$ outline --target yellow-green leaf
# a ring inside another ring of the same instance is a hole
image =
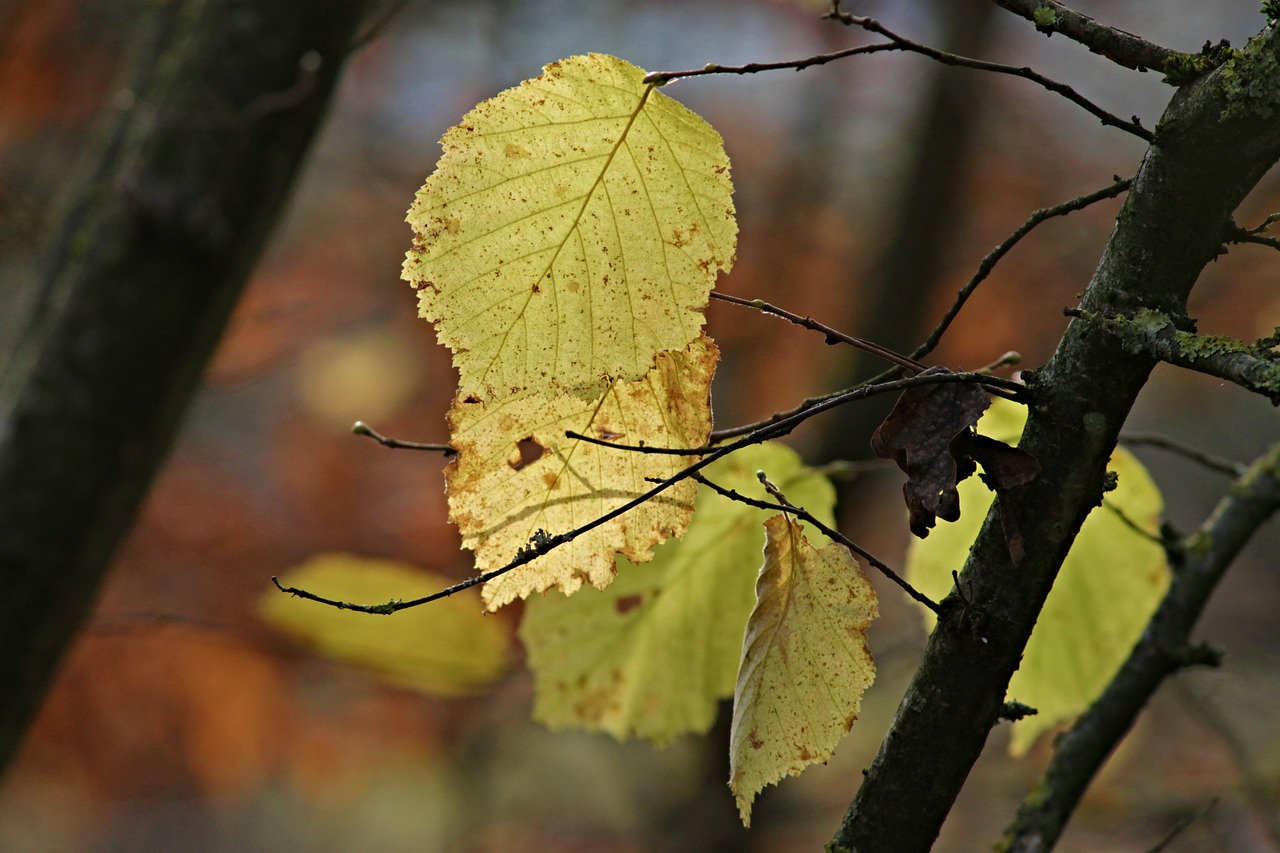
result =
[[[473,693],[501,677],[508,664],[508,636],[499,620],[485,618],[476,594],[468,590],[424,608],[407,610],[385,617],[339,610],[282,594],[274,588],[262,595],[257,609],[263,620],[327,657],[366,668],[396,684],[428,694],[452,696]],[[321,554],[281,576],[281,583],[336,600],[364,603],[423,597],[448,585],[450,581],[398,562],[340,554]]]
[[[747,624],[735,694],[730,743],[730,782],[744,825],[749,825],[753,799],[763,788],[814,763],[825,762],[858,717],[862,695],[874,680],[876,670],[866,640],[866,629],[879,612],[874,587],[846,547],[833,543],[818,550],[808,543],[799,524],[780,514],[766,521],[765,561],[756,584],[756,605]]]
[[[619,738],[638,736],[663,744],[684,733],[708,731],[714,721],[718,701],[733,694],[744,628],[755,599],[754,587],[765,537],[758,510],[730,500],[704,487],[698,491],[694,516],[683,539],[658,547],[652,562],[635,566],[620,558],[617,580],[602,592],[586,588],[569,598],[555,593],[528,599],[520,631],[535,680],[534,718],[552,728],[574,727],[606,731]],[[823,475],[803,465],[796,453],[783,445],[772,443],[743,449],[708,466],[704,473],[712,482],[758,499],[769,500],[755,473],[762,468],[791,500],[831,524],[835,490]]]
[[[608,380],[638,380],[648,372],[658,351],[683,349],[701,330],[708,295],[718,271],[731,267],[737,238],[727,160],[719,134],[693,112],[642,82],[645,71],[614,57],[592,53],[551,63],[541,75],[480,104],[442,138],[443,156],[407,214],[416,239],[404,265],[404,277],[419,290],[421,316],[436,323],[440,340],[452,349],[460,375],[460,393],[495,401],[517,390],[554,385],[593,399]]]
[[[1086,519],[1062,567],[1008,690],[1008,697],[1036,708],[1039,713],[1014,723],[1010,751],[1016,755],[1025,753],[1041,733],[1077,716],[1095,699],[1128,655],[1167,588],[1170,576],[1164,549],[1151,538],[1158,535],[1162,501],[1160,492],[1140,462],[1122,447],[1114,451],[1108,468],[1118,475],[1118,485]],[[954,585],[950,573],[962,566],[992,501],[991,492],[974,476],[960,484],[962,515],[957,523],[940,525],[926,540],[913,542],[907,559],[906,577],[920,592],[940,600]],[[1010,443],[1018,439],[1025,421],[1025,409],[997,399],[977,426],[982,433]],[[1149,535],[1133,530],[1130,521]]]
[[[648,454],[610,448],[566,437],[566,431],[618,443],[691,449],[705,444],[711,427],[709,388],[718,352],[704,335],[682,352],[660,354],[646,378],[632,382],[613,381],[598,400],[585,400],[572,394],[531,391],[491,403],[465,398],[456,401],[450,415],[456,459],[446,470],[451,518],[459,526],[465,547],[475,551],[477,572],[507,565],[540,530],[556,536],[608,513],[654,487],[649,478],[668,478],[697,457]],[[518,598],[556,586],[570,594],[586,582],[602,589],[614,579],[616,552],[637,563],[651,559],[653,545],[684,532],[693,506],[696,484],[688,479],[638,507],[559,548],[486,584],[482,595],[491,610]]]

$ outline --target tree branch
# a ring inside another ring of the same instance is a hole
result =
[[[855,26],[881,36],[909,51],[921,54],[942,64],[1019,77],[1029,80],[1047,90],[1065,98],[1098,118],[1103,125],[1115,127],[1150,142],[1153,138],[1152,132],[1141,126],[1135,117],[1133,121],[1126,121],[1108,112],[1080,94],[1070,86],[1048,78],[1028,67],[1018,67],[955,55],[908,39],[890,30],[873,18],[849,14],[840,10],[840,0],[832,0],[832,10],[825,16],[849,26]]]
[[[941,602],[943,612],[887,735],[833,841],[833,847],[853,851],[888,850],[905,853],[928,851],[1000,712],[1007,687],[1062,562],[1081,525],[1104,494],[1106,466],[1122,425],[1156,361],[1149,354],[1132,352],[1090,323],[1071,322],[1051,359],[1043,369],[1024,374],[1035,396],[1020,446],[1041,461],[1042,474],[1023,488],[1018,500],[994,504],[971,551],[963,573],[969,606],[954,592]],[[1280,30],[1268,29],[1219,69],[1178,90],[1160,121],[1158,144],[1149,147],[1080,307],[1101,316],[1132,316],[1142,307],[1182,317],[1188,294],[1207,263],[1218,255],[1224,226],[1243,197],[1280,156],[1280,82],[1274,70],[1280,59]],[[1002,533],[1001,514],[1007,512],[1025,536],[1025,558],[1014,567]]]
[[[1168,314],[1152,310],[1140,310],[1132,318],[1119,315],[1109,317],[1069,308],[1067,314],[1081,319],[1118,339],[1128,352],[1141,353],[1173,365],[1229,381],[1257,394],[1267,397],[1274,405],[1280,405],[1280,359],[1275,352],[1246,345],[1229,337],[1201,335],[1180,329]]]
[[[944,316],[928,337],[910,356],[914,359],[922,358],[936,348],[942,337],[975,290],[990,274],[996,265],[1017,243],[1038,226],[1049,219],[1069,214],[1103,200],[1116,197],[1129,189],[1133,179],[1117,179],[1113,184],[1102,189],[1051,207],[1038,209],[1008,237],[988,253],[981,261],[973,276],[959,291],[955,300]]]
[[[1164,73],[1170,61],[1183,54],[1150,42],[1129,32],[1101,24],[1092,18],[1072,10],[1056,0],[992,0],[997,5],[1034,23],[1037,30],[1049,36],[1059,33],[1119,65],[1140,71],[1153,70]]]
[[[336,1],[177,0],[148,6],[129,91],[132,102],[103,136],[59,232],[45,253],[34,311],[7,363],[0,364],[0,665],[0,767],[11,757],[45,692],[58,659],[91,607],[112,552],[125,533],[178,428],[178,424],[237,297],[283,205],[329,102],[343,59],[365,3]]]
[[[1053,847],[1088,785],[1164,679],[1187,664],[1191,652],[1190,633],[1213,591],[1234,559],[1258,528],[1280,508],[1280,443],[1251,465],[1196,533],[1187,538],[1179,552],[1185,555],[1163,599],[1134,650],[1102,694],[1057,742],[1050,766],[1034,787],[1035,795],[1024,802],[1013,824],[1006,831],[1004,842],[1009,853],[1040,853]]]

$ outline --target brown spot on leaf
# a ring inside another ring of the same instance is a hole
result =
[[[755,730],[751,730],[748,734],[749,743],[753,749],[759,749],[764,746],[764,742]]]

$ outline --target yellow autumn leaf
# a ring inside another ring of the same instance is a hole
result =
[[[718,352],[709,339],[702,335],[681,352],[661,353],[647,376],[635,382],[613,381],[599,398],[589,401],[568,393],[531,391],[488,404],[472,397],[456,400],[450,415],[456,459],[447,469],[450,516],[462,533],[464,547],[475,551],[477,571],[482,572],[508,564],[539,530],[554,535],[570,531],[617,508],[654,487],[649,478],[666,478],[692,463],[696,457],[648,454],[610,448],[566,437],[567,431],[618,443],[692,449],[706,444],[711,424],[709,388]],[[692,509],[697,484],[690,480],[677,484],[646,503],[539,558],[487,583],[482,594],[489,609],[555,586],[570,594],[586,582],[603,589],[614,579],[616,552],[637,563],[651,559],[653,546],[685,531]]]
[[[403,277],[419,290],[420,315],[436,323],[439,339],[453,350],[460,377],[460,398],[471,394],[489,402],[529,388],[555,386],[595,399],[609,380],[640,380],[650,369],[657,352],[682,349],[700,334],[708,295],[718,271],[731,267],[737,234],[727,160],[719,134],[699,116],[642,82],[645,71],[614,57],[592,53],[551,63],[541,75],[480,104],[442,138],[443,156],[407,214],[416,238],[404,265]]]
[[[329,658],[367,668],[393,683],[431,695],[464,695],[480,690],[502,676],[508,665],[508,634],[499,620],[485,618],[476,594],[471,589],[435,603],[432,607],[403,611],[382,619],[360,613],[317,606],[303,599],[281,595],[274,587],[261,596],[257,610],[264,621]],[[284,586],[302,588],[335,600],[359,602],[417,598],[437,591],[451,581],[399,562],[339,554],[320,554],[279,578]]]
[[[798,522],[779,514],[766,521],[765,561],[756,584],[756,605],[747,624],[735,696],[730,742],[730,782],[744,825],[749,826],[753,799],[763,788],[814,763],[825,762],[858,717],[862,695],[875,678],[875,667],[866,639],[866,629],[878,613],[878,601],[869,579],[845,547],[834,543],[818,550],[808,543]]]
[[[1024,755],[1039,735],[1078,715],[1098,696],[1131,651],[1168,586],[1170,574],[1164,549],[1157,541],[1163,498],[1140,461],[1123,448],[1114,450],[1108,469],[1117,475],[1117,488],[1104,496],[1104,503],[1088,515],[1060,570],[1008,689],[1008,697],[1036,708],[1038,713],[1014,722],[1009,752]],[[937,600],[948,594],[954,584],[950,573],[963,565],[994,497],[976,476],[958,485],[963,514],[956,523],[939,525],[926,540],[913,541],[907,556],[906,577],[919,591]],[[1001,440],[1015,443],[1025,423],[1025,409],[997,398],[977,426],[981,433]],[[926,624],[933,625],[933,615],[925,611]],[[1131,522],[1147,534],[1133,530]]]
[[[693,518],[683,538],[657,547],[653,561],[637,566],[619,557],[617,579],[605,590],[584,589],[570,597],[552,593],[528,598],[518,634],[525,645],[535,688],[534,719],[552,728],[574,727],[607,732],[619,738],[640,736],[662,745],[685,733],[706,733],[714,721],[719,701],[733,694],[741,650],[741,638],[755,599],[754,587],[765,537],[760,510],[699,486]],[[792,501],[832,525],[835,490],[823,474],[804,465],[797,453],[784,445],[768,442],[746,447],[709,465],[703,472],[711,482],[753,498],[771,500],[755,473],[762,468]]]

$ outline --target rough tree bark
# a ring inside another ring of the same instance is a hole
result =
[[[51,680],[58,660],[92,605],[109,558],[125,532],[161,460],[256,257],[279,214],[324,112],[366,3],[341,0],[182,0],[150,5],[124,107],[102,141],[43,264],[35,310],[0,376],[0,685],[0,769],[11,759]]]
[[[1084,518],[1103,496],[1105,467],[1125,417],[1154,364],[1152,357],[1128,351],[1116,339],[1083,319],[1071,323],[1049,363],[1029,377],[1034,399],[1022,445],[1041,461],[1043,472],[1017,496],[1009,519],[1025,537],[1025,558],[1016,566],[1010,559],[997,506],[990,512],[960,578],[963,595],[954,589],[890,729],[833,841],[833,848],[861,852],[889,850],[905,853],[929,849],[999,714],[1007,686],[1062,561]],[[1219,254],[1232,211],[1280,155],[1280,32],[1270,27],[1227,63],[1180,89],[1165,111],[1080,308],[1103,317],[1129,316],[1146,307],[1185,321],[1186,298],[1205,265]]]

